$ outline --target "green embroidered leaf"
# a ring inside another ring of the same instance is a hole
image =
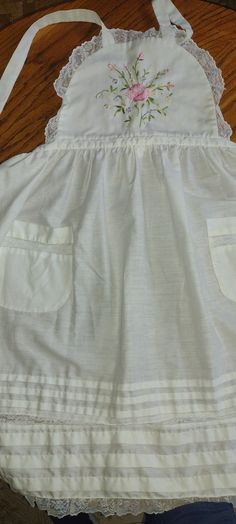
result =
[[[96,94],[96,98],[98,98],[98,97],[103,95],[103,93],[108,92],[110,91],[107,89],[105,89],[101,91]]]
[[[121,76],[121,77],[124,83],[128,88],[129,86],[129,84],[124,73],[122,71]]]
[[[125,68],[127,71],[131,81],[132,83],[132,75],[130,71],[126,65]]]
[[[116,98],[119,98],[123,104],[124,106],[125,104],[125,102],[124,97],[123,97],[120,95],[116,95],[115,99]]]
[[[123,106],[119,106],[118,105],[114,106],[117,107],[116,113],[119,112],[125,113],[125,110]]]
[[[137,63],[138,58],[135,63],[135,67],[133,64],[132,68],[134,72],[136,78],[138,81],[138,76],[136,67]]]
[[[116,92],[117,91],[117,87],[112,87],[114,86],[110,85],[110,92]]]
[[[157,86],[153,88],[152,91],[153,93],[160,88]]]
[[[157,73],[155,77],[157,79],[166,74],[166,73],[164,70],[163,72],[161,71]]]

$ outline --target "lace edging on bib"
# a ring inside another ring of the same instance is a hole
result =
[[[217,125],[218,123],[219,136],[229,139],[232,134],[232,129],[228,123],[225,120],[219,105],[225,86],[224,80],[221,69],[217,65],[214,59],[207,50],[201,48],[192,40],[187,40],[182,44],[186,50],[190,52],[197,60],[204,70],[208,80],[211,86],[216,107]]]
[[[216,112],[219,135],[229,139],[232,134],[232,130],[229,124],[225,121],[219,105],[225,86],[221,69],[218,68],[215,61],[208,51],[201,48],[191,39],[188,39],[179,44],[182,46],[195,57],[204,70],[208,80],[211,86],[216,107]],[[75,71],[84,60],[102,47],[102,32],[100,31],[98,35],[94,35],[91,39],[74,48],[67,63],[60,71],[58,78],[54,81],[53,85],[57,95],[63,99],[73,74]],[[158,36],[159,31],[153,27],[144,32],[133,30],[127,30],[116,28],[111,29],[116,42],[123,42],[138,38],[143,38],[153,36]],[[54,141],[56,136],[61,109],[61,106],[56,115],[49,120],[44,130],[45,140],[46,144]],[[179,29],[174,28],[177,34]]]

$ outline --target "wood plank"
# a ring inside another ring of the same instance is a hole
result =
[[[0,479],[0,524],[53,524],[53,521],[49,517],[45,511],[41,511],[36,507],[31,507],[27,500],[21,495],[10,490],[9,486],[4,482]]]

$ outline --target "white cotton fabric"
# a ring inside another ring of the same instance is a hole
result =
[[[178,44],[171,28],[160,36],[141,41],[108,44],[85,60],[72,77],[63,101],[55,140],[9,159],[0,165],[0,363],[0,474],[15,489],[31,500],[68,501],[90,499],[92,511],[95,499],[124,501],[130,500],[130,510],[135,500],[150,501],[150,509],[156,500],[235,497],[236,387],[236,294],[235,277],[236,255],[236,146],[230,140],[219,136],[214,98],[205,73],[195,58]],[[127,63],[143,52],[146,67],[154,71],[168,68],[171,83],[174,77],[176,97],[172,99],[166,117],[151,120],[144,129],[137,128],[135,122],[127,129],[119,115],[113,117],[93,95],[103,88],[108,64]],[[155,9],[165,5],[155,0]]]
[[[172,31],[175,31],[175,38],[179,44],[195,57],[203,69],[209,81],[216,106],[216,115],[219,135],[229,139],[233,132],[229,124],[225,120],[219,105],[225,87],[222,72],[215,62],[214,58],[210,55],[208,51],[200,47],[190,38],[183,37],[183,31],[172,25]],[[75,71],[87,57],[96,52],[103,47],[102,30],[98,35],[94,35],[89,41],[86,41],[73,49],[65,66],[60,70],[58,78],[53,83],[57,95],[63,99],[69,85],[71,79]],[[116,28],[111,29],[114,39],[116,43],[139,39],[144,39],[151,36],[160,37],[160,30],[153,27],[145,31],[128,30]],[[60,107],[56,115],[50,118],[44,130],[45,136],[45,143],[49,143],[55,139],[57,132],[57,124],[59,120],[61,107]]]
[[[148,37],[140,42],[132,41],[126,41],[119,44],[115,43],[111,46],[103,48],[87,58],[73,75],[65,95],[58,125],[58,137],[97,136],[101,134],[108,136],[115,134],[121,135],[125,132],[123,119],[117,117],[109,118],[100,100],[94,100],[94,93],[100,92],[104,86],[106,77],[107,63],[111,62],[116,63],[134,62],[139,53],[143,52],[145,59],[145,69],[155,72],[169,67],[169,71],[165,77],[165,82],[174,81],[178,87],[175,91],[168,108],[169,119],[160,118],[151,120],[148,125],[148,132],[152,134],[158,131],[163,133],[200,134],[211,136],[218,136],[218,131],[214,101],[210,84],[206,80],[205,73],[195,58],[176,42],[171,32],[165,37]],[[140,131],[135,118],[129,127],[129,132],[133,134]],[[84,92],[86,92],[88,103],[84,103]],[[188,76],[186,79],[186,66],[188,70]],[[96,77],[96,84],[93,83]]]

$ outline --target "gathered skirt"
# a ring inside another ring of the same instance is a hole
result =
[[[126,512],[142,511],[159,509],[159,501],[227,498],[236,501],[235,445],[236,440],[236,144],[223,138],[160,135],[155,136],[82,138],[55,141],[9,159],[0,165],[0,337],[0,475],[17,491],[55,514],[60,514],[61,504],[88,512],[106,507],[124,507]]]

